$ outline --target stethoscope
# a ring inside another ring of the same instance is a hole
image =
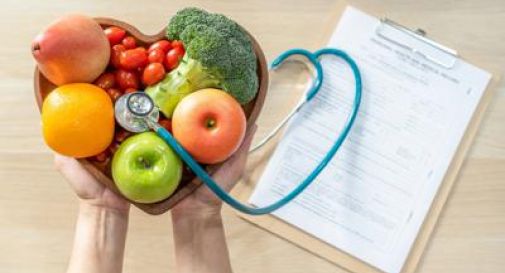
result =
[[[306,58],[314,66],[315,76],[311,86],[301,100],[285,118],[263,139],[250,151],[256,150],[266,143],[305,105],[314,98],[321,88],[323,81],[323,69],[319,58],[324,55],[333,55],[342,59],[351,67],[355,80],[355,94],[353,103],[345,124],[340,134],[326,154],[314,169],[298,186],[285,196],[277,201],[265,207],[253,207],[242,203],[231,196],[216,183],[212,178],[177,141],[166,129],[158,124],[159,112],[152,99],[145,92],[136,92],[124,95],[116,102],[115,111],[116,120],[124,129],[134,132],[141,132],[151,130],[155,131],[179,156],[212,192],[229,205],[244,213],[254,215],[268,214],[282,207],[295,198],[311,184],[332,159],[348,135],[355,121],[360,106],[362,89],[362,85],[360,72],[354,60],[342,50],[331,48],[324,48],[314,52],[303,49],[292,49],[283,53],[272,62],[270,69],[275,70],[289,57],[296,55]]]

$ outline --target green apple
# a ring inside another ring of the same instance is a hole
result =
[[[179,184],[182,174],[182,162],[172,149],[159,137],[154,132],[146,132],[131,137],[125,140],[120,146],[114,155],[112,162],[112,175],[118,189],[126,198],[139,203],[154,203],[165,199],[173,193]]]

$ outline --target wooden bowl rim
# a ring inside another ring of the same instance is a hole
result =
[[[268,89],[269,79],[267,62],[263,51],[254,37],[248,31],[242,28],[249,36],[253,45],[257,59],[258,65],[258,75],[259,83],[257,95],[250,103],[246,105],[252,108],[247,119],[247,124],[246,135],[250,134],[252,127],[255,123],[263,106]],[[188,182],[185,186],[180,188],[169,197],[157,203],[146,204],[138,203],[130,200],[128,201],[147,213],[155,215],[161,214],[167,211],[177,203],[199,187],[202,183],[196,176],[192,181]],[[153,35],[144,34],[134,26],[123,21],[107,17],[95,17],[94,19],[102,26],[117,26],[123,28],[131,35],[144,44],[149,44],[165,38],[164,29]],[[80,164],[97,178],[103,184],[118,194],[122,195],[117,188],[113,180],[103,173],[100,169],[87,159],[79,159]],[[35,98],[40,112],[43,100],[41,86],[42,79],[49,82],[41,73],[36,66],[34,76],[34,86]],[[207,171],[211,174],[220,168],[226,161],[219,164],[208,166]],[[185,189],[187,190],[181,193]]]

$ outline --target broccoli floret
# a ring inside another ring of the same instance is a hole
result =
[[[205,25],[209,24],[207,19],[209,14],[205,11],[201,9],[193,7],[188,7],[190,8],[185,8],[177,12],[175,16],[171,18],[171,19],[166,29],[166,35],[168,39],[175,40],[181,40],[180,35],[188,25],[199,24]]]
[[[256,56],[254,52],[250,38],[238,24],[222,15],[209,13],[197,8],[187,8],[178,12],[171,20],[166,30],[167,38],[174,40],[182,40],[186,50],[185,54],[178,67],[169,73],[160,83],[145,90],[153,99],[167,117],[171,117],[176,105],[185,95],[202,88],[220,88],[232,95],[239,103],[244,104],[249,103],[257,94],[258,84]]]

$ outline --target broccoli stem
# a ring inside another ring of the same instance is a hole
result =
[[[147,88],[145,91],[153,100],[155,104],[159,107],[161,111],[167,118],[171,118],[172,115],[175,108],[182,98],[195,91],[200,89],[214,87],[219,87],[220,81],[206,71],[200,62],[190,58],[186,53],[177,68],[168,73],[162,81],[155,85]]]

